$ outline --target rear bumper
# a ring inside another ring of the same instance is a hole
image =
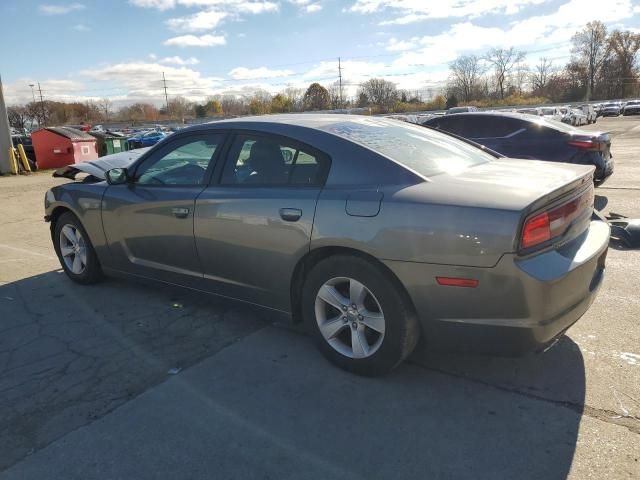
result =
[[[610,158],[605,165],[605,169],[597,169],[594,175],[594,181],[596,186],[600,186],[613,174],[614,170],[614,161]]]
[[[592,221],[589,229],[563,247],[523,259],[511,254],[505,254],[493,268],[460,267],[402,262],[386,262],[405,285],[420,318],[425,340],[429,348],[440,350],[452,350],[505,355],[516,355],[542,349],[563,333],[585,313],[594,300],[603,278],[610,231],[607,223],[600,221]],[[478,288],[440,286],[435,281],[436,276],[471,278],[479,280]]]

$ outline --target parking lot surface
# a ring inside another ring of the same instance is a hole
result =
[[[93,287],[76,286],[62,273],[51,244],[48,226],[42,220],[44,191],[61,180],[51,178],[49,171],[28,176],[0,178],[0,479],[53,478],[393,478],[640,478],[640,252],[613,243],[608,254],[606,279],[597,300],[587,314],[548,352],[514,359],[453,354],[435,354],[420,347],[408,362],[384,378],[361,378],[343,372],[326,363],[306,336],[276,323],[269,314],[185,290],[113,279]],[[634,117],[604,118],[586,129],[611,131],[616,172],[597,192],[596,205],[605,215],[613,212],[640,219],[640,120]]]

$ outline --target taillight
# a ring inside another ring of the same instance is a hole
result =
[[[577,148],[582,149],[593,151],[604,151],[606,148],[606,143],[595,140],[572,140],[567,142],[568,144]]]
[[[520,249],[529,249],[544,243],[559,236],[563,235],[572,222],[583,213],[586,209],[593,208],[594,194],[592,186],[586,192],[560,205],[541,213],[536,214],[528,218],[523,226],[520,245]]]
[[[550,223],[548,214],[545,212],[535,216],[527,220],[523,228],[521,244],[521,248],[526,249],[547,241],[551,239],[551,234]]]

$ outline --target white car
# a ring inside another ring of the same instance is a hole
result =
[[[580,106],[580,110],[586,115],[587,119],[587,124],[589,124],[596,123],[597,113],[594,107],[594,105],[588,104],[584,104]]]
[[[558,121],[562,121],[563,115],[560,110],[556,107],[538,107],[539,115],[548,119]]]

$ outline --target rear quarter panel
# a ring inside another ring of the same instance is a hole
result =
[[[357,249],[384,260],[484,267],[493,267],[505,252],[512,251],[520,218],[520,212],[469,206],[457,206],[427,201],[423,198],[418,198],[414,185],[381,187],[349,186],[328,187],[323,190],[318,201],[311,244],[312,249],[327,246],[341,246]],[[368,217],[347,215],[346,202],[353,191],[380,191],[383,196],[378,215]]]

